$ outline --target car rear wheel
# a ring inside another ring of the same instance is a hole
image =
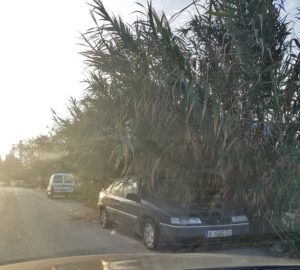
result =
[[[52,187],[50,191],[49,197],[52,201],[54,198],[54,188]]]
[[[100,226],[103,228],[109,228],[111,224],[111,222],[109,218],[108,214],[105,208],[103,207],[101,208],[100,208],[99,212],[99,216]]]
[[[147,219],[143,224],[142,233],[145,246],[149,249],[152,250],[158,249],[159,237],[158,231],[156,227],[154,222],[150,219]]]
[[[52,200],[54,196],[54,193],[52,188],[49,192],[47,190],[47,197]]]

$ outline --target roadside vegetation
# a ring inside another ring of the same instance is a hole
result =
[[[266,0],[224,0],[196,1],[171,18],[156,12],[152,5],[139,6],[136,20],[128,24],[118,17],[108,13],[100,0],[94,0],[91,5],[91,14],[95,24],[82,37],[86,68],[85,90],[80,100],[71,98],[69,104],[69,117],[63,118],[53,111],[54,123],[50,134],[25,141],[16,146],[1,164],[1,178],[6,179],[20,178],[29,185],[45,187],[51,174],[58,171],[71,172],[77,177],[79,198],[95,203],[99,190],[117,177],[134,176],[150,190],[158,183],[168,178],[169,195],[186,200],[199,200],[211,191],[210,201],[212,205],[224,200],[243,208],[251,218],[252,230],[257,233],[276,231],[283,241],[296,240],[295,235],[286,232],[282,219],[283,214],[300,206],[300,152],[299,148],[300,116],[300,41],[293,32],[293,21],[285,16],[284,1]],[[189,12],[190,18],[180,26],[180,15]]]

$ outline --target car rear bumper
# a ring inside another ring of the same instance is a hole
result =
[[[181,241],[192,240],[194,241],[206,239],[206,240],[215,239],[223,239],[232,238],[244,235],[249,232],[249,222],[234,224],[216,225],[210,225],[188,226],[183,226],[173,225],[162,223],[159,224],[160,231],[160,235],[163,241]],[[209,231],[218,232],[222,231],[226,233],[224,236],[209,236]],[[228,232],[232,232],[229,235]]]
[[[48,194],[50,194],[52,192],[59,194],[72,193],[74,192],[74,188],[63,188],[65,189],[61,188],[57,189],[58,188],[54,188],[51,192],[51,190],[47,190]]]

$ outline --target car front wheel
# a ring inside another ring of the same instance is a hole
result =
[[[158,243],[159,238],[158,231],[153,221],[149,219],[147,219],[143,224],[142,232],[144,243],[147,248],[151,250],[154,250],[158,248]]]
[[[111,223],[107,212],[105,208],[103,207],[101,208],[100,208],[99,212],[99,216],[100,226],[103,228],[109,228]]]

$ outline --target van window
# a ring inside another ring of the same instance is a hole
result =
[[[126,190],[126,196],[129,192],[130,193],[138,194],[138,189],[137,182],[133,182],[128,184],[127,183]]]
[[[62,183],[63,181],[63,176],[61,175],[55,175],[53,178],[53,183]]]
[[[73,175],[69,174],[71,175],[64,175],[64,183],[65,183],[69,184],[74,183],[74,179]]]

